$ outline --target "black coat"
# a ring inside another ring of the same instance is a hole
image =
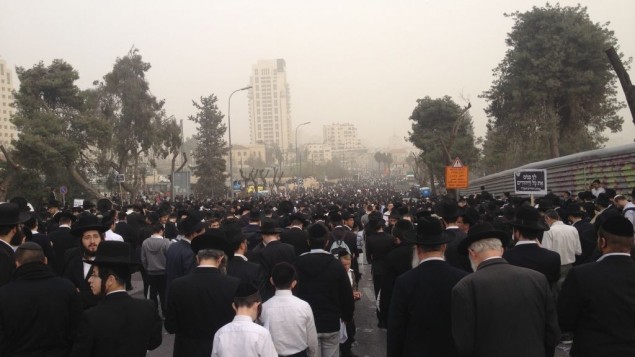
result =
[[[574,331],[574,338],[571,352],[574,357],[595,356],[635,356],[635,263],[629,256],[608,256],[597,262],[582,265],[572,268],[564,282],[558,300],[558,312],[560,325],[563,331]]]
[[[476,357],[506,357],[513,356],[518,357],[553,356],[560,336],[555,305],[549,285],[544,275],[533,270],[510,265],[502,257],[481,262],[476,272],[463,278],[452,290],[452,325],[453,337],[458,351],[464,355]]]
[[[235,256],[229,260],[227,264],[227,275],[238,278],[242,281],[249,283],[257,287],[262,292],[264,288],[264,284],[270,284],[268,280],[265,282],[260,265],[246,260],[239,256]]]
[[[253,250],[256,246],[262,242],[262,237],[260,231],[260,227],[261,226],[257,225],[248,224],[242,228],[242,232],[245,236],[247,240],[248,246],[248,250]]]
[[[103,301],[93,308],[84,312],[84,317],[81,324],[77,342],[73,348],[72,356],[82,357],[86,356],[123,357],[141,357],[146,356],[147,350],[153,350],[162,344],[162,322],[159,316],[156,304],[150,300],[132,298],[124,291],[107,295]]]
[[[366,239],[366,252],[368,261],[372,266],[372,274],[383,276],[387,257],[394,246],[394,238],[385,232],[376,232],[368,235]]]
[[[169,292],[170,283],[177,278],[182,277],[190,273],[195,268],[195,257],[190,243],[184,240],[180,240],[171,244],[170,244],[166,252],[166,283],[167,289]],[[167,296],[166,301],[170,298]]]
[[[466,238],[467,234],[459,229],[453,228],[445,230],[444,234],[449,235],[454,238],[447,244],[445,255],[446,261],[451,265],[457,268],[471,273],[472,271],[471,265],[468,257],[458,253],[458,246],[460,242]]]
[[[65,262],[63,276],[71,281],[79,291],[81,298],[83,308],[88,309],[94,307],[99,302],[99,298],[93,294],[88,281],[92,272],[92,265],[87,274],[88,275],[84,276],[83,257],[80,247],[72,248],[66,251],[64,259]]]
[[[597,247],[597,234],[594,228],[593,224],[586,220],[581,220],[571,225],[577,229],[580,240],[582,251],[582,255],[577,255],[575,260],[574,265],[578,265],[587,263],[593,261],[593,254]]]
[[[0,287],[10,282],[12,278],[14,272],[16,268],[15,259],[15,254],[13,248],[6,242],[2,241],[0,244]]]
[[[294,265],[296,258],[295,249],[292,245],[280,242],[277,239],[268,243],[264,248],[254,255],[252,261],[260,265],[265,281],[268,281],[271,276],[272,269],[277,264],[281,262],[286,262]],[[270,284],[265,284],[262,293],[262,300],[265,301],[272,297],[275,293],[275,288]]]
[[[55,276],[47,266],[42,263],[34,262],[20,266],[15,272],[14,281],[0,288],[0,356],[68,356],[75,339],[82,314],[82,310],[80,298],[75,288],[68,280]]]
[[[398,278],[395,284],[391,302],[388,322],[387,357],[416,356],[429,356],[448,357],[459,356],[452,338],[451,322],[451,298],[452,288],[468,273],[455,268],[443,261],[432,260],[424,262],[417,267],[405,273]]]
[[[503,254],[503,258],[510,264],[531,269],[543,273],[547,279],[550,285],[552,285],[558,281],[560,277],[560,270],[561,262],[559,253],[541,247],[536,244],[532,243],[530,244],[523,244],[514,246],[514,248],[508,250]]]
[[[315,319],[317,333],[326,333],[340,331],[340,319],[348,322],[353,318],[354,306],[352,287],[348,275],[340,261],[336,259],[329,253],[325,251],[305,254],[297,258],[296,265],[298,280],[296,291],[299,298],[306,301],[311,306]]]
[[[168,221],[164,226],[164,237],[170,239],[175,239],[178,235],[178,231],[176,226],[174,222]]]
[[[292,227],[287,229],[280,234],[280,241],[294,246],[297,257],[298,256],[304,253],[309,252],[308,233],[300,228]]]
[[[46,257],[50,263],[55,261],[56,257],[53,247],[49,238],[46,234],[38,233],[31,236],[30,241],[34,242],[41,246]]]
[[[386,263],[381,287],[380,310],[380,321],[388,321],[388,317],[390,308],[394,285],[398,277],[403,274],[412,269],[413,245],[408,243],[404,244],[403,243],[391,251],[386,258]]]
[[[177,279],[172,282],[169,289],[169,296],[167,300],[167,310],[165,322],[165,328],[170,333],[175,334],[173,357],[196,357],[201,356],[209,357],[212,351],[214,334],[223,326],[233,320],[235,314],[232,308],[233,298],[240,282],[238,278],[223,275],[218,269],[197,267],[191,274]]]
[[[55,253],[56,258],[52,265],[49,261],[49,265],[56,274],[61,276],[63,274],[64,266],[64,259],[66,251],[79,245],[79,239],[76,237],[70,234],[70,227],[60,227],[51,232],[48,236],[53,246]]]

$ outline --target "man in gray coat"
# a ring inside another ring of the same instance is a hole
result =
[[[544,274],[525,268],[510,265],[502,258],[503,248],[510,238],[507,233],[495,230],[489,223],[482,223],[475,226],[469,230],[468,235],[457,248],[460,254],[469,255],[470,262],[475,272],[462,279],[452,290],[452,331],[457,350],[463,355],[471,356],[504,357],[511,356],[520,357],[553,356],[560,334],[555,306],[548,283]]]

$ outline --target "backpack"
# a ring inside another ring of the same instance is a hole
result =
[[[341,240],[335,240],[332,244],[330,248],[330,253],[334,255],[336,257],[335,258],[339,259],[339,255],[343,253],[343,251],[346,251],[351,256],[351,252],[347,244]]]

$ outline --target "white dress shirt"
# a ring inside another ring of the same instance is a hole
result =
[[[575,256],[582,253],[581,245],[578,232],[575,227],[566,225],[561,221],[556,221],[550,226],[550,230],[544,232],[541,245],[545,248],[556,252],[560,254],[561,261],[561,265],[567,265],[575,262]]]
[[[112,229],[109,229],[109,230],[105,232],[105,240],[108,241],[115,241],[124,242],[124,241],[121,235],[118,234],[113,232]]]
[[[214,337],[213,344],[212,357],[233,357],[244,356],[279,357],[275,348],[269,331],[265,328],[253,322],[251,317],[243,315],[236,315],[231,323],[227,324],[217,331]]]
[[[307,350],[309,357],[315,356],[318,344],[318,339],[312,310],[309,304],[303,300],[293,296],[291,290],[277,290],[274,297],[265,302],[262,306],[261,320],[265,328],[267,328],[271,334],[275,347],[279,354],[285,356],[294,354],[302,351]]]

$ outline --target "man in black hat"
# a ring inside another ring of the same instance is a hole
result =
[[[347,323],[353,318],[354,304],[352,287],[348,276],[341,263],[325,250],[329,241],[328,237],[329,233],[326,227],[321,224],[314,224],[308,228],[310,252],[298,257],[295,264],[298,274],[297,297],[309,303],[313,311],[318,337],[319,356],[339,356],[339,343],[340,319]]]
[[[20,224],[28,220],[31,215],[27,212],[21,212],[18,206],[12,203],[2,203],[0,206],[0,286],[7,284],[11,279],[16,267],[14,252],[11,242],[17,237],[22,242],[24,234],[20,226]]]
[[[12,282],[0,288],[0,356],[68,356],[76,335],[82,314],[81,302],[75,287],[67,280],[56,276],[47,268],[47,260],[41,247],[33,242],[26,242],[19,246],[15,253],[17,268]]]
[[[232,258],[227,263],[227,275],[238,278],[242,281],[250,283],[253,285],[258,287],[261,292],[264,288],[265,283],[261,268],[258,264],[248,261],[246,255],[248,243],[247,239],[243,233],[240,225],[236,222],[234,222],[225,224],[222,228],[229,244],[234,253]]]
[[[513,227],[513,236],[516,243],[514,247],[508,250],[503,254],[503,258],[510,264],[531,269],[543,273],[552,288],[559,279],[561,262],[560,255],[556,252],[541,247],[539,241],[543,233],[550,229],[541,218],[539,211],[535,208],[526,205],[519,208],[514,221],[510,222]]]
[[[173,357],[185,356],[190,357],[209,357],[212,352],[214,335],[218,329],[231,321],[234,316],[232,305],[233,298],[240,282],[238,278],[227,276],[223,273],[227,259],[226,251],[230,249],[223,232],[219,229],[210,229],[192,240],[191,249],[195,255],[198,266],[188,275],[175,279],[170,285],[167,300],[167,313],[165,321],[165,328],[170,334],[175,334]]]
[[[78,246],[78,239],[70,233],[71,229],[71,225],[77,218],[69,211],[62,211],[55,216],[57,228],[50,232],[48,236],[53,246],[57,259],[50,266],[57,275],[62,275],[64,267],[64,259],[66,251]]]
[[[280,234],[280,240],[284,243],[294,246],[297,257],[298,256],[305,253],[309,251],[308,240],[308,233],[304,230],[304,226],[308,224],[308,222],[302,213],[298,212],[289,216],[290,225]]]
[[[448,244],[445,255],[447,261],[450,265],[468,272],[472,271],[469,264],[469,260],[464,256],[458,253],[458,246],[465,238],[467,234],[461,230],[457,222],[459,215],[459,211],[457,203],[453,201],[445,201],[439,204],[438,215],[441,216],[445,227],[445,234],[449,235],[452,239]]]
[[[383,218],[379,212],[374,212],[369,215],[369,222],[366,229],[367,234],[366,239],[366,253],[368,261],[371,265],[371,267],[375,297],[376,299],[382,286],[382,282],[385,266],[385,262],[388,255],[394,246],[393,236],[384,232],[385,222]],[[386,321],[382,320],[379,318],[378,324],[380,328],[386,328]]]
[[[249,220],[247,225],[242,228],[242,232],[247,239],[248,243],[248,250],[253,250],[256,246],[262,242],[262,237],[260,233],[260,226],[261,218],[260,211],[255,210],[249,212]]]
[[[614,206],[607,193],[603,192],[598,195],[595,202],[596,206],[597,214],[591,221],[595,228],[596,232],[598,232],[602,224],[609,218],[615,216],[621,216],[620,211]]]
[[[168,291],[173,280],[186,275],[191,272],[195,265],[195,258],[191,246],[191,241],[203,233],[205,229],[205,224],[202,220],[202,217],[196,212],[188,212],[187,217],[181,221],[180,226],[184,234],[184,238],[179,240],[168,247],[166,254],[166,284]],[[166,302],[169,298],[169,295],[166,291]]]
[[[48,221],[46,225],[46,233],[49,234],[58,227],[58,223],[59,219],[58,215],[60,214],[60,203],[57,201],[51,201],[53,202],[49,202],[47,209],[48,213],[49,213],[49,217]]]
[[[260,265],[266,282],[270,278],[273,267],[280,262],[286,262],[294,265],[296,258],[295,248],[291,245],[280,241],[280,234],[283,230],[278,228],[276,221],[267,219],[262,221],[261,226],[261,231],[263,248],[253,255],[252,260]],[[264,302],[275,294],[275,288],[270,284],[264,284],[262,297]]]
[[[69,232],[79,240],[79,246],[66,251],[64,258],[64,271],[63,276],[67,278],[72,282],[78,290],[81,296],[84,309],[89,309],[97,304],[98,299],[92,292],[88,281],[93,272],[93,266],[85,261],[94,260],[98,247],[104,240],[104,233],[106,229],[99,221],[97,217],[93,215],[85,214],[80,217],[75,225]]]
[[[85,261],[93,267],[89,282],[93,293],[103,299],[97,306],[85,312],[76,343],[70,356],[136,356],[140,357],[145,356],[148,350],[154,350],[162,343],[162,322],[158,314],[157,306],[153,301],[144,299],[135,299],[128,295],[125,288],[125,282],[133,264],[130,258],[131,254],[129,244],[117,241],[105,241],[99,245],[95,259]]]
[[[468,256],[475,272],[462,279],[452,290],[452,330],[457,349],[460,354],[477,357],[540,356],[553,356],[560,336],[555,306],[548,282],[543,274],[530,269],[510,265],[502,257],[503,249],[511,238],[506,232],[496,230],[488,223],[481,223],[471,228],[467,236],[458,247],[459,253]]]
[[[577,357],[594,356],[635,356],[635,350],[635,278],[635,264],[630,254],[633,243],[633,227],[627,219],[618,216],[608,218],[602,225],[598,233],[597,245],[603,255],[596,262],[573,267],[564,282],[557,304],[560,326],[565,331],[574,332],[571,354]]]
[[[451,357],[459,355],[452,338],[450,304],[452,289],[468,273],[453,267],[444,261],[444,255],[448,242],[453,238],[444,233],[440,223],[436,218],[426,217],[418,222],[417,231],[411,230],[405,232],[404,239],[416,245],[416,253],[421,262],[417,267],[399,276],[395,284],[390,306],[390,313],[388,321],[387,356],[411,356],[418,355]],[[382,301],[384,293],[382,289]]]
[[[576,256],[576,261],[572,264],[575,266],[591,262],[594,252],[597,248],[597,236],[593,224],[591,224],[586,216],[586,213],[578,203],[571,203],[564,213],[571,224],[578,232],[578,237],[579,235],[582,250],[582,254]]]

